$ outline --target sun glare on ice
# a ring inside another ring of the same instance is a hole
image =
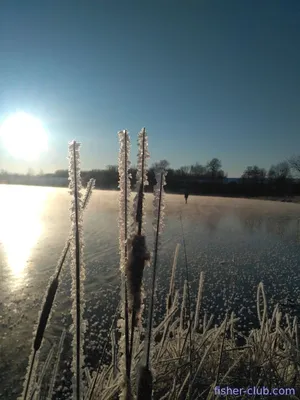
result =
[[[16,158],[28,160],[34,160],[38,158],[41,153],[47,150],[48,146],[48,138],[44,128],[40,120],[24,112],[18,112],[7,117],[0,128],[0,137],[1,137],[5,147],[10,154]]]

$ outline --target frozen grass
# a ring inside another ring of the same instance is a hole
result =
[[[237,328],[239,317],[228,308],[225,318],[219,325],[213,325],[214,316],[206,314],[201,308],[205,279],[204,273],[200,271],[198,291],[195,302],[191,303],[188,258],[182,226],[183,247],[185,259],[185,278],[183,287],[176,287],[174,276],[177,264],[179,244],[175,248],[174,260],[170,274],[169,292],[166,297],[166,310],[159,323],[154,326],[153,310],[155,306],[156,269],[160,268],[159,257],[159,240],[163,226],[163,219],[165,174],[163,170],[157,171],[157,184],[154,197],[154,222],[155,244],[151,265],[153,273],[149,298],[144,299],[142,290],[143,272],[148,256],[143,228],[144,212],[144,195],[146,160],[148,156],[146,136],[144,128],[139,135],[138,176],[137,194],[133,203],[133,213],[130,215],[129,137],[126,130],[119,133],[121,146],[119,159],[120,187],[120,212],[119,216],[121,299],[115,314],[112,318],[111,328],[107,333],[107,340],[96,371],[92,372],[83,363],[83,335],[85,325],[82,316],[80,295],[83,291],[81,271],[83,265],[81,212],[88,203],[81,199],[80,188],[71,180],[70,188],[73,198],[71,220],[73,224],[70,236],[45,300],[36,332],[23,392],[22,400],[35,399],[58,399],[56,383],[67,334],[63,329],[56,353],[52,347],[44,364],[40,364],[37,360],[46,327],[59,281],[59,276],[69,248],[71,247],[71,263],[73,270],[73,307],[72,314],[74,319],[73,344],[73,391],[71,398],[78,400],[109,399],[113,400],[118,398],[143,400],[152,399],[215,399],[214,387],[218,385],[237,387],[257,386],[297,388],[299,393],[299,369],[300,361],[297,317],[292,320],[287,313],[283,315],[278,304],[269,316],[263,283],[259,284],[257,290],[257,314],[259,327],[251,330],[241,339]],[[89,199],[93,186],[91,181],[87,191]],[[143,317],[145,301],[148,305],[145,310],[149,313]],[[79,162],[79,152],[72,162]],[[70,171],[81,181],[70,165]],[[109,361],[104,364],[104,354]]]

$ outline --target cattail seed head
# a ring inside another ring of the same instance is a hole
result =
[[[52,307],[55,295],[57,290],[58,284],[58,279],[54,278],[48,290],[48,292],[45,303],[44,304],[42,312],[40,316],[39,322],[34,343],[34,351],[38,351],[41,345],[44,333],[47,323]]]
[[[129,312],[135,311],[137,317],[136,324],[138,323],[142,300],[142,283],[143,273],[146,262],[150,260],[150,255],[146,247],[146,240],[145,236],[141,235],[136,235],[130,240],[129,249],[130,249],[129,254],[128,261],[126,267],[126,272],[128,283],[129,310]]]

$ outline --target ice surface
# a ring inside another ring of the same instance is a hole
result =
[[[157,282],[158,299],[156,303],[162,306],[156,310],[157,317],[164,308],[176,243],[182,242],[180,220],[180,211],[182,215],[190,271],[192,299],[196,297],[201,269],[205,272],[204,293],[202,304],[205,311],[223,317],[230,301],[235,309],[253,317],[253,324],[256,319],[256,287],[261,279],[264,283],[269,307],[289,296],[290,300],[300,301],[300,276],[299,272],[300,251],[297,233],[297,222],[300,212],[300,206],[296,204],[254,200],[190,196],[187,205],[182,195],[166,194],[165,227],[161,237]],[[70,230],[69,212],[70,196],[67,189],[57,189],[0,185],[0,202],[14,205],[1,211],[6,221],[12,220],[16,235],[5,236],[5,230],[1,230],[0,247],[0,349],[1,356],[0,377],[0,396],[8,400],[15,399],[17,394],[12,395],[12,388],[18,391],[24,377],[31,344],[33,324],[37,319],[49,278],[53,273]],[[118,300],[119,290],[118,196],[120,192],[95,190],[84,214],[85,259],[86,271],[85,291],[88,325],[86,333],[95,347],[99,337],[101,343],[106,336],[105,329],[109,325]],[[28,212],[18,213],[18,221],[14,219],[17,196],[22,196],[23,204],[29,204],[34,197],[34,208],[29,208],[31,215],[37,217],[41,226],[40,234],[31,245],[21,275],[15,275],[6,252],[14,247],[18,251],[20,237],[17,232],[28,219]],[[64,325],[68,328],[70,321],[70,276],[68,263],[66,262],[56,303],[56,310],[46,334],[45,353],[54,340],[58,341]],[[146,230],[148,248],[152,250],[154,237],[152,226],[153,194],[145,194],[145,203],[147,219]],[[184,275],[184,253],[181,245],[175,281],[177,287],[182,286]],[[145,291],[149,290],[150,269],[146,270]],[[241,330],[246,321],[241,321]],[[292,315],[297,311],[291,310]]]

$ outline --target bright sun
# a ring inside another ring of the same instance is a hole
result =
[[[0,128],[0,134],[6,148],[14,157],[29,160],[37,159],[41,153],[47,150],[48,137],[41,122],[34,117],[24,112],[18,112],[10,116],[5,120]]]

